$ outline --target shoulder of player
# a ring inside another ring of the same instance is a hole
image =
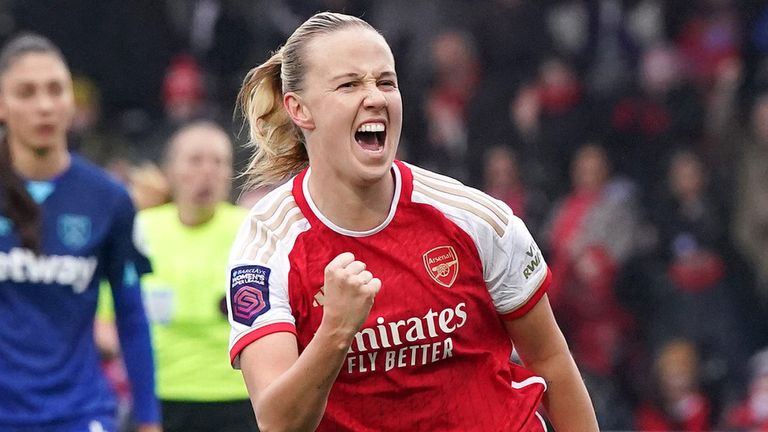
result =
[[[477,189],[467,186],[455,179],[411,165],[407,165],[413,175],[414,202],[423,201],[433,206],[449,217],[460,217],[483,226],[490,227],[498,236],[502,236],[515,216],[506,204]]]
[[[98,207],[100,212],[122,212],[134,207],[133,202],[126,187],[100,167],[76,154],[71,154],[71,170],[60,179],[61,183],[70,195],[83,202],[85,208]]]
[[[143,224],[166,224],[170,221],[177,219],[177,206],[172,202],[167,203],[156,206],[143,209],[137,212],[137,219]]]
[[[274,220],[276,218],[280,219],[281,214],[284,217],[286,213],[298,207],[292,193],[292,181],[280,186],[269,192],[254,205],[248,213],[247,219],[253,223],[263,223]]]
[[[75,153],[71,153],[71,169],[76,178],[81,179],[82,177],[95,182],[114,183],[119,184],[116,180],[107,173],[104,169]]]
[[[254,205],[243,222],[233,251],[235,257],[246,258],[257,255],[265,259],[273,254],[278,243],[288,236],[291,227],[305,219],[292,194],[291,181],[268,193]]]
[[[109,194],[117,196],[129,196],[126,187],[100,167],[76,154],[71,154],[71,179],[80,187],[90,189],[90,193],[100,193]]]

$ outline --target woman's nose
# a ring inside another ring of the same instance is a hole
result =
[[[368,91],[365,100],[365,106],[370,108],[374,108],[378,109],[386,107],[388,103],[386,97],[382,91],[376,86],[372,86]]]

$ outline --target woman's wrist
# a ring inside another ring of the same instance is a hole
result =
[[[356,331],[344,328],[340,326],[332,324],[324,317],[316,332],[314,337],[323,340],[324,345],[333,347],[341,351],[346,352],[349,350],[356,333]]]

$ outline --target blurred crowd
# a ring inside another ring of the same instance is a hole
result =
[[[197,119],[216,120],[243,142],[239,120],[233,116],[235,96],[246,71],[260,62],[308,16],[323,9],[360,15],[382,31],[394,50],[405,111],[401,159],[451,175],[506,202],[524,220],[539,243],[555,276],[549,297],[589,387],[603,430],[768,430],[768,222],[768,4],[755,0],[480,0],[311,0],[78,0],[54,7],[46,0],[0,2],[0,38],[25,28],[47,35],[60,45],[74,73],[78,111],[72,135],[78,151],[103,165],[132,186],[140,208],[167,201],[168,188],[156,167],[165,141],[181,125]],[[251,204],[260,192],[235,190],[232,198]],[[236,169],[242,168],[246,153],[235,153]]]

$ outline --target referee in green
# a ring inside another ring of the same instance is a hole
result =
[[[227,318],[223,287],[229,250],[247,211],[228,202],[232,176],[232,144],[227,134],[217,125],[207,122],[197,122],[182,128],[169,140],[165,153],[164,168],[172,195],[172,202],[141,211],[138,216],[138,230],[146,247],[145,253],[151,260],[153,273],[144,276],[144,299],[151,326],[156,361],[157,393],[162,402],[163,428],[165,432],[223,431],[230,432],[252,432],[258,429],[242,376],[230,367],[227,355],[229,326]]]

